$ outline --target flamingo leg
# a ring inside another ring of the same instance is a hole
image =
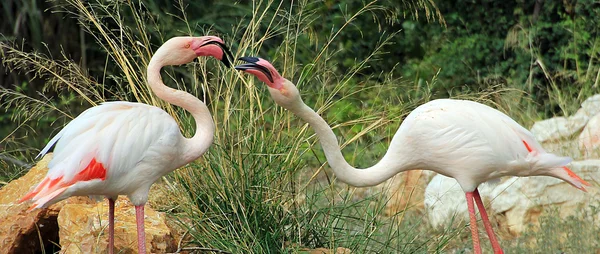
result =
[[[475,189],[473,193],[474,195],[475,202],[478,208],[484,224],[487,233],[493,248],[495,254],[502,254],[503,252],[496,237],[494,233],[486,211],[479,193],[477,189]]]
[[[481,254],[481,250],[479,238],[478,233],[477,222],[475,213],[474,202],[474,193],[472,192],[466,192],[466,197],[468,208],[470,219],[470,227],[472,235],[473,247],[473,252],[476,254]]]
[[[141,254],[145,254],[146,252],[145,238],[144,219],[144,205],[137,205],[136,207],[135,205],[136,215],[137,230],[138,240],[138,253]]]
[[[111,198],[108,198],[109,206],[109,241],[108,252],[109,254],[113,254],[114,252],[114,216],[115,200]]]

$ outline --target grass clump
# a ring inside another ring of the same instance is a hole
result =
[[[162,75],[166,84],[188,91],[205,101],[211,110],[217,129],[214,146],[200,160],[164,178],[170,193],[165,208],[188,231],[187,245],[233,252],[262,253],[296,252],[308,248],[322,247],[332,249],[342,247],[361,252],[426,252],[429,247],[427,241],[398,226],[400,213],[391,217],[381,217],[386,200],[377,198],[381,193],[363,194],[359,200],[355,196],[356,189],[335,183],[331,174],[326,172],[322,152],[314,147],[313,133],[293,116],[266,99],[262,85],[236,71],[213,65],[213,60],[201,59],[196,63],[181,67],[166,68]],[[55,4],[54,9],[73,16],[85,32],[92,37],[105,57],[102,71],[93,76],[63,54],[60,61],[39,51],[27,52],[8,42],[2,42],[3,63],[12,70],[30,73],[35,77],[46,79],[43,92],[68,97],[64,99],[44,98],[40,99],[15,90],[7,89],[2,91],[4,107],[13,110],[15,119],[25,121],[45,119],[59,127],[83,110],[104,101],[117,100],[137,101],[162,107],[179,122],[185,135],[190,136],[194,129],[193,120],[182,110],[165,104],[151,93],[145,81],[145,69],[154,48],[167,38],[158,24],[163,21],[157,19],[148,11],[153,7],[131,2],[89,2],[70,0]],[[286,77],[295,78],[308,103],[324,113],[340,107],[356,94],[374,95],[408,106],[391,108],[389,104],[360,106],[366,109],[363,113],[352,115],[352,121],[342,114],[335,121],[335,128],[342,131],[344,145],[385,143],[392,135],[366,136],[371,131],[398,120],[423,97],[394,96],[396,90],[406,90],[413,85],[382,74],[374,78],[382,79],[381,84],[356,82],[357,75],[382,53],[380,47],[349,66],[349,74],[337,75],[336,63],[327,60],[338,51],[331,48],[341,30],[351,26],[356,18],[386,11],[377,1],[370,2],[357,12],[349,15],[343,26],[333,30],[325,42],[312,41],[309,25],[317,20],[307,0],[292,4],[256,1],[249,17],[242,18],[223,39],[237,49],[237,55],[262,55],[275,63]],[[185,4],[178,2],[175,7],[182,12],[175,14],[180,23],[180,34],[199,34],[185,15]],[[296,51],[311,44],[318,45],[320,49],[304,55],[303,65],[298,65]],[[383,34],[378,45],[387,45],[394,34]],[[351,161],[359,157],[360,150],[353,148],[350,154]],[[215,34],[208,30],[200,34]],[[264,43],[268,43],[270,49],[266,51]],[[353,108],[355,101],[346,105]],[[381,151],[374,151],[372,157]]]
[[[23,122],[20,132],[49,139],[51,131],[27,126],[32,122],[58,129],[84,109],[104,101],[117,100],[137,101],[162,107],[179,122],[184,135],[191,136],[195,122],[183,110],[166,104],[154,96],[146,84],[145,69],[154,49],[173,35],[220,35],[238,56],[258,55],[271,61],[282,74],[298,86],[306,103],[324,116],[339,135],[346,159],[357,167],[371,166],[384,154],[403,117],[415,107],[439,96],[438,69],[425,79],[420,76],[411,81],[397,77],[400,63],[393,63],[392,71],[376,71],[381,62],[391,62],[385,49],[397,45],[398,33],[368,31],[370,36],[376,35],[378,40],[357,56],[347,57],[349,50],[363,47],[356,38],[349,47],[345,32],[368,20],[396,22],[398,12],[391,9],[386,1],[363,2],[359,9],[344,8],[356,3],[332,7],[325,3],[301,0],[297,2],[253,1],[250,9],[243,9],[233,4],[217,4],[229,8],[230,17],[222,22],[213,21],[220,16],[210,12],[203,18],[192,18],[185,14],[199,8],[195,2],[169,2],[163,7],[160,2],[66,0],[53,3],[53,9],[74,17],[83,31],[95,42],[95,64],[88,63],[89,69],[83,68],[66,54],[55,56],[38,51],[28,52],[8,41],[0,41],[3,64],[15,71],[46,80],[43,92],[37,95],[26,93],[27,87],[0,90],[1,106],[10,110],[14,121]],[[166,84],[189,92],[205,101],[212,113],[216,126],[215,143],[201,159],[163,178],[168,194],[161,208],[169,213],[187,233],[183,245],[236,253],[295,253],[311,248],[347,248],[356,253],[422,253],[467,252],[470,247],[469,232],[462,221],[438,232],[428,227],[424,216],[408,207],[384,217],[388,197],[384,194],[389,186],[367,189],[356,189],[336,181],[326,165],[323,153],[308,125],[272,102],[263,84],[250,76],[225,68],[213,59],[202,58],[186,66],[164,68],[162,77]],[[487,76],[481,87],[463,86],[442,92],[455,98],[476,100],[511,112],[521,108],[522,89],[512,87]],[[424,10],[427,19],[442,16],[432,1],[403,1],[401,6]],[[337,12],[332,26],[316,31],[315,27],[327,26],[321,15],[325,7]],[[13,139],[14,148],[19,149],[21,140]],[[525,113],[519,119],[536,118]],[[482,240],[485,249],[490,249],[486,241]]]
[[[368,194],[358,200],[354,194],[357,190],[335,182],[332,175],[324,170],[324,156],[316,145],[312,130],[288,112],[273,104],[261,83],[238,72],[232,72],[210,83],[207,97],[220,99],[210,101],[210,106],[215,115],[217,130],[215,144],[200,162],[172,175],[169,182],[176,196],[178,208],[175,214],[186,227],[191,237],[189,244],[233,252],[263,253],[296,252],[308,248],[324,247],[331,250],[341,247],[360,252],[426,252],[429,246],[427,240],[421,241],[408,230],[399,230],[397,224],[401,213],[391,217],[381,217],[387,200],[380,199],[381,193]],[[321,50],[313,54],[311,59],[302,65],[295,63],[296,51],[306,39],[308,23],[316,19],[306,7],[307,2],[300,2],[295,10],[270,3],[255,6],[252,19],[242,19],[242,29],[233,33],[241,34],[236,55],[258,55],[263,44],[275,36],[282,42],[271,51],[270,60],[278,67],[282,75],[295,80],[309,104],[315,105],[318,112],[327,112],[336,107],[344,108],[343,102],[360,93],[382,95],[386,87],[391,91],[409,86],[408,82],[397,84],[396,80],[382,75],[383,83],[374,87],[370,84],[357,84],[354,79],[379,51],[375,51],[365,59],[357,62],[348,75],[335,75],[335,62],[327,62],[327,55],[336,54],[329,47],[340,31],[333,31]],[[406,113],[408,107],[396,107],[397,115],[387,115],[389,103],[373,107],[365,107],[366,111],[349,121],[344,116],[333,125],[337,129],[344,129],[348,126],[362,125],[353,130],[343,131],[345,145],[361,140],[370,143],[386,142],[388,138],[377,137],[377,142],[365,136],[370,131],[393,122]],[[373,2],[347,20],[350,26],[354,17],[378,10],[379,6]],[[390,99],[406,105],[415,105],[414,100],[388,95]],[[383,35],[380,44],[389,43],[389,35]],[[351,160],[361,151],[355,147]],[[264,13],[269,9],[274,9],[275,13]]]
[[[597,252],[600,248],[600,240],[598,237],[600,231],[597,226],[600,212],[597,202],[581,209],[577,209],[569,216],[562,216],[560,211],[556,208],[550,208],[544,209],[539,219],[539,226],[532,226],[519,237],[506,246],[505,251],[512,253],[588,253]]]

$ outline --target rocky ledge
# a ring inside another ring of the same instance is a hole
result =
[[[50,251],[60,249],[60,253],[106,253],[108,241],[108,205],[106,201],[97,203],[86,197],[74,197],[64,200],[44,209],[38,209],[28,212],[30,204],[26,202],[19,204],[17,201],[45,176],[48,169],[47,165],[52,155],[48,154],[24,176],[9,183],[0,190],[0,240],[0,250],[4,253],[35,253],[42,250]],[[115,214],[115,253],[136,253],[137,247],[137,237],[134,206],[125,198],[121,197],[116,201]],[[165,214],[154,210],[147,205],[145,211],[146,243],[147,250],[152,253],[159,253],[174,252],[177,248],[174,234],[167,225]]]

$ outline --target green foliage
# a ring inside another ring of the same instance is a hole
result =
[[[438,87],[433,87],[436,97],[445,97],[457,89],[481,90],[491,86],[513,88],[527,92],[532,100],[522,100],[518,104],[536,109],[531,114],[546,118],[555,115],[568,115],[574,113],[582,101],[598,89],[599,66],[598,61],[598,21],[595,17],[599,14],[598,4],[592,1],[563,2],[549,1],[537,1],[543,4],[537,17],[533,14],[536,7],[536,1],[522,1],[510,2],[488,1],[478,2],[461,1],[457,2],[441,2],[438,6],[446,21],[447,29],[435,25],[409,22],[404,31],[411,38],[419,37],[428,39],[419,41],[422,50],[418,50],[419,54],[410,56],[406,61],[410,67],[403,69],[403,74],[412,79],[429,78],[439,71]],[[517,113],[507,112],[514,117],[523,118]]]
[[[523,123],[556,114],[571,114],[587,96],[597,91],[600,74],[598,62],[598,5],[592,1],[562,2],[543,1],[544,6],[535,18],[532,13],[536,1],[413,1],[244,1],[233,3],[221,1],[68,1],[3,1],[2,12],[8,20],[1,25],[0,53],[6,73],[0,84],[0,138],[0,155],[9,154],[28,163],[55,131],[84,109],[106,100],[140,101],[162,107],[177,119],[188,137],[194,128],[193,119],[180,109],[165,105],[150,92],[145,81],[145,68],[154,50],[166,39],[176,35],[197,35],[212,34],[221,36],[237,55],[258,55],[271,60],[281,73],[297,84],[306,103],[317,110],[333,126],[341,141],[346,159],[357,167],[369,167],[382,156],[403,117],[415,107],[433,98],[451,97],[477,100],[504,110]],[[166,68],[162,77],[168,85],[188,91],[205,100],[213,114],[217,129],[214,146],[198,161],[166,178],[170,195],[168,210],[187,230],[191,240],[184,244],[244,253],[294,253],[308,247],[346,247],[357,253],[398,253],[463,252],[470,247],[468,232],[457,222],[442,231],[432,230],[424,225],[423,215],[403,211],[391,216],[382,216],[387,201],[379,191],[365,193],[334,181],[312,131],[295,117],[273,104],[262,85],[252,78],[222,67],[212,59],[201,59],[184,67]],[[13,166],[0,174],[3,181],[19,175],[23,168]],[[577,228],[576,223],[586,218],[575,217],[570,224],[541,228],[554,232],[561,228]],[[559,246],[561,250],[578,252],[577,246]],[[0,170],[8,168],[8,163],[0,158]],[[515,252],[533,251],[518,245]],[[586,240],[582,245],[598,245],[593,240]]]
[[[397,230],[399,214],[389,217],[381,217],[386,200],[367,195],[358,201],[353,196],[355,189],[335,184],[326,174],[327,181],[315,183],[304,173],[311,168],[318,168],[310,174],[322,175],[322,153],[313,147],[315,141],[311,132],[296,119],[268,100],[261,101],[265,88],[237,72],[211,65],[214,59],[200,59],[198,63],[191,64],[186,68],[168,68],[163,75],[165,83],[189,91],[207,101],[217,126],[214,147],[199,161],[167,178],[170,196],[171,214],[180,219],[180,224],[188,229],[191,240],[185,244],[232,251],[258,253],[295,252],[307,247],[346,247],[361,252],[425,251],[429,248],[427,238],[421,242],[410,230]],[[85,69],[62,53],[58,59],[38,51],[29,52],[11,43],[2,43],[3,64],[9,69],[46,80],[41,89],[57,97],[38,99],[28,94],[28,90],[17,87],[2,90],[2,107],[11,110],[15,120],[25,122],[33,120],[71,118],[83,109],[106,100],[134,100],[163,107],[181,123],[184,132],[187,136],[194,130],[193,121],[182,109],[175,109],[157,100],[145,85],[144,69],[155,46],[172,34],[216,34],[203,25],[203,19],[188,18],[186,5],[180,1],[165,11],[178,11],[169,15],[158,5],[151,4],[69,0],[55,3],[53,9],[76,19],[82,29],[94,42],[87,56],[103,56],[90,58]],[[307,93],[305,98],[321,112],[329,112],[354,97],[353,89],[365,93],[356,98],[369,101],[369,95],[384,95],[382,88],[408,90],[409,83],[396,84],[393,76],[379,75],[381,86],[358,82],[357,78],[381,52],[381,47],[389,43],[389,36],[379,36],[374,48],[352,63],[343,66],[349,71],[341,75],[335,74],[339,69],[335,61],[320,61],[332,55],[343,31],[351,27],[355,21],[376,12],[386,13],[386,7],[374,2],[361,6],[337,27],[326,28],[332,31],[321,44],[311,41],[307,34],[316,18],[318,5],[304,1],[294,5],[276,5],[272,2],[253,2],[253,8],[232,11],[244,16],[233,18],[232,27],[222,26],[225,42],[236,42],[237,54],[258,53],[272,60],[291,79],[302,77],[297,83]],[[346,143],[362,139],[388,139],[387,135],[369,137],[371,131],[406,114],[406,107],[393,107],[397,115],[385,115],[386,105],[381,113],[368,115],[379,108],[357,114],[341,115],[339,122]],[[296,49],[310,44],[321,47],[319,51],[303,54],[305,66],[298,65]],[[385,97],[406,105],[416,105],[420,98],[407,99],[386,93]],[[352,123],[359,123],[356,127],[348,128]],[[355,102],[345,105],[354,108]],[[368,102],[362,108],[374,105]]]

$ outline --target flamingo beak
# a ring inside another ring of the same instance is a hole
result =
[[[222,55],[220,59],[225,66],[227,67],[231,67],[232,63],[232,61],[234,58],[233,54],[231,52],[225,44],[219,41],[215,40],[211,40],[207,42],[206,42],[199,47],[200,48],[210,45],[215,45],[219,47],[222,51]]]
[[[245,71],[252,70],[261,72],[272,84],[274,82],[272,74],[266,67],[259,64],[258,65],[259,58],[253,57],[242,57],[238,59],[247,62],[247,63],[236,66],[234,68],[238,70]]]

